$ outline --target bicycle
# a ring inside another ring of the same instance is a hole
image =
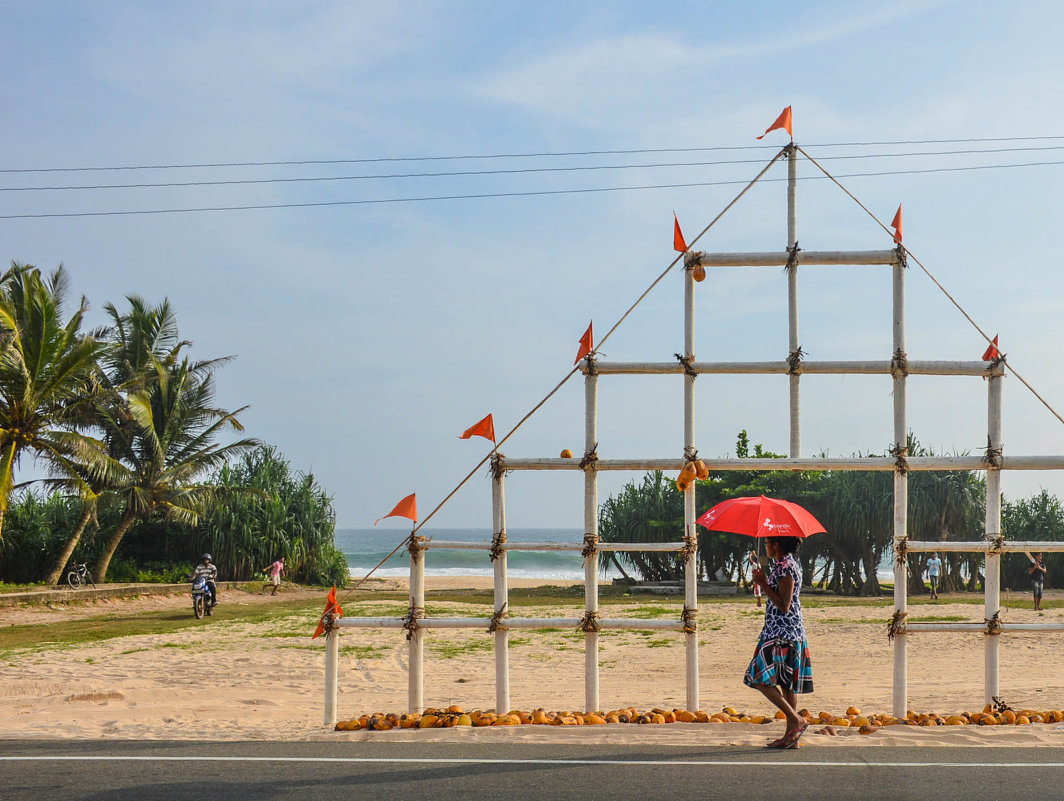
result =
[[[80,564],[74,564],[72,568],[67,574],[67,582],[72,589],[79,589],[86,580],[93,588],[97,588],[87,567],[87,563]]]

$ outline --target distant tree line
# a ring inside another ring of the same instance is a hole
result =
[[[721,471],[696,484],[697,514],[726,499],[761,494],[797,502],[815,515],[828,532],[805,539],[798,553],[806,583],[844,595],[880,595],[877,567],[893,552],[893,479],[890,471]],[[931,541],[969,541],[982,539],[985,522],[985,477],[973,471],[921,471],[908,474],[908,532],[911,539]],[[599,530],[602,541],[679,542],[683,535],[683,498],[672,479],[659,471],[632,482],[600,506]],[[1002,507],[1002,531],[1009,540],[1058,541],[1064,534],[1064,512],[1058,499],[1044,491],[1039,495],[1015,502],[1005,500]],[[698,528],[698,566],[700,577],[709,578],[722,574],[734,581],[750,577],[745,560],[756,541],[748,537]],[[600,554],[600,562],[649,580],[680,580],[684,571],[677,554],[623,552]],[[982,586],[983,554],[943,553],[942,591],[975,590]],[[1002,561],[1003,586],[1019,589],[1028,587],[1027,558],[1022,554],[1007,554]],[[927,593],[923,577],[930,554],[908,554],[909,594]],[[737,439],[736,457],[779,458],[758,445],[751,450],[746,430]],[[1064,586],[1064,561],[1055,553],[1046,557],[1049,586]],[[935,455],[910,436],[908,443],[910,455]],[[868,455],[894,458],[886,453]]]
[[[246,436],[220,444],[224,432],[243,432],[238,416],[246,407],[231,412],[216,405],[214,375],[230,359],[193,360],[186,352],[192,343],[179,337],[175,312],[167,300],[153,306],[131,294],[123,308],[104,305],[109,324],[89,332],[81,329],[89,306],[85,298],[67,315],[68,276],[62,267],[45,276],[33,266],[15,264],[0,277],[0,581],[57,583],[70,561],[89,561],[97,582],[111,578],[113,562],[121,579],[163,577],[185,572],[203,550],[213,552],[223,578],[249,578],[279,556],[286,556],[295,575],[311,581],[343,581],[347,573],[343,557],[335,548],[333,503],[311,475],[294,474],[279,453]],[[48,475],[31,486],[16,484],[16,472],[24,458],[33,459]]]

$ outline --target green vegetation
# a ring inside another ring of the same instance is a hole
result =
[[[891,471],[834,471],[812,472],[776,471],[725,471],[696,483],[699,513],[725,499],[762,494],[789,500],[804,506],[820,520],[828,532],[804,540],[798,555],[809,587],[843,595],[879,596],[883,590],[875,574],[880,563],[893,552],[893,487]],[[985,517],[985,477],[973,471],[917,472],[908,473],[908,528],[911,539],[928,541],[981,540]],[[658,471],[632,482],[601,505],[599,527],[601,539],[608,542],[681,542],[683,535],[683,497],[671,478]],[[1003,503],[1002,530],[1008,539],[1030,541],[1058,539],[1064,528],[1064,510],[1058,500],[1044,491],[1031,499]],[[754,542],[748,537],[698,529],[698,566],[700,578],[723,575],[732,581],[746,582],[745,560]],[[626,569],[648,581],[680,581],[684,573],[680,555],[675,553],[601,553],[602,566],[614,565],[627,575]],[[979,554],[943,553],[942,593],[980,588],[983,557]],[[1021,554],[1003,558],[1003,585],[1026,590],[1028,560]],[[909,596],[928,594],[923,578],[929,554],[909,554]],[[735,454],[740,458],[778,458],[760,445],[751,447],[745,430],[739,433]],[[1054,554],[1047,557],[1049,586],[1064,585],[1064,557]],[[909,454],[916,456],[936,455],[910,435],[907,444]],[[872,453],[867,456],[892,459],[889,453]]]
[[[89,562],[97,584],[106,580],[171,582],[184,580],[205,550],[213,554],[222,579],[250,579],[277,558],[285,558],[289,578],[304,583],[343,583],[347,577],[347,563],[334,544],[335,522],[331,498],[310,474],[295,473],[278,451],[247,436],[221,443],[227,432],[242,432],[239,416],[247,407],[228,412],[215,403],[215,375],[230,357],[194,361],[187,353],[192,343],[179,337],[175,312],[166,300],[154,306],[131,294],[123,311],[107,303],[108,325],[92,332],[81,331],[88,304],[84,297],[69,318],[65,313],[69,280],[62,267],[45,277],[36,267],[15,264],[0,277],[0,582],[58,584],[71,562]],[[15,476],[22,456],[31,456],[50,475],[37,487],[19,487]]]

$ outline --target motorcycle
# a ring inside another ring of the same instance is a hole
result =
[[[211,594],[205,577],[200,576],[194,579],[191,590],[194,614],[197,619],[201,619],[205,614],[209,617],[212,613]]]

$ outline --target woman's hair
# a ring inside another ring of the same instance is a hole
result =
[[[783,554],[793,554],[799,549],[800,539],[796,537],[778,536],[766,538],[775,544]]]

